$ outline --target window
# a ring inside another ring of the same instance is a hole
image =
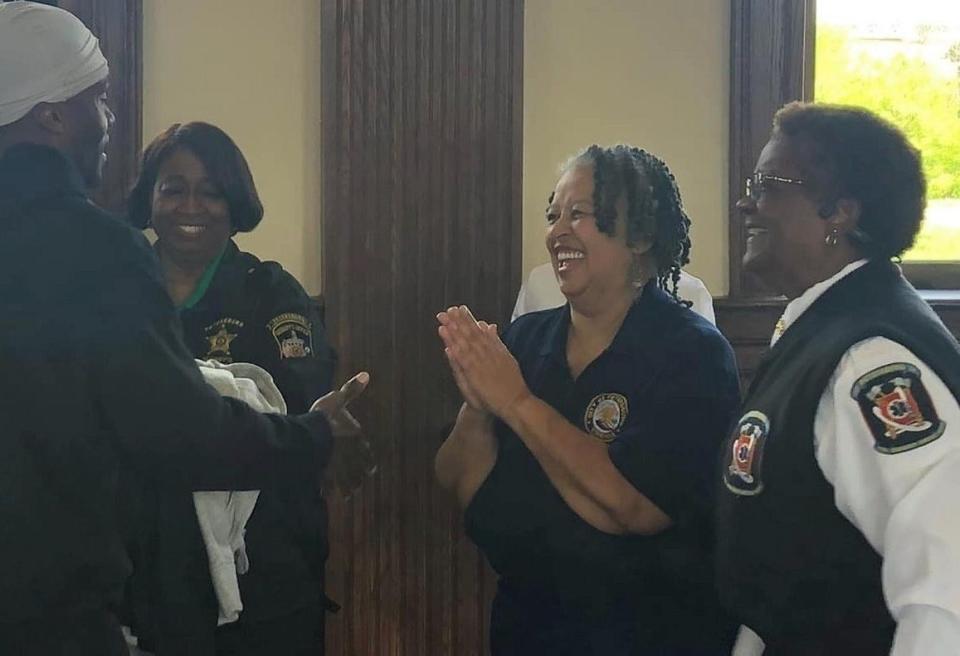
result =
[[[899,125],[923,152],[928,185],[929,206],[922,231],[914,248],[904,256],[904,271],[919,289],[960,289],[960,4],[931,0],[912,0],[908,4],[897,0],[732,0],[732,35],[730,213],[730,296],[748,297],[770,296],[756,281],[740,270],[744,238],[740,218],[733,206],[741,192],[742,179],[749,174],[768,135],[773,112],[787,102],[798,99],[855,104],[870,108]]]
[[[814,99],[867,107],[899,126],[922,152],[928,187],[928,205],[922,229],[913,248],[904,255],[907,274],[923,287],[960,287],[960,270],[960,250],[960,4],[931,0],[913,0],[909,3],[887,0],[818,0],[816,8]]]

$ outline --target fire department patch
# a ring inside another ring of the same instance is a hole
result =
[[[769,418],[763,413],[758,411],[750,411],[740,419],[730,445],[730,461],[723,473],[725,486],[732,492],[739,495],[750,496],[759,494],[763,488],[761,470],[763,449],[770,430]]]
[[[584,424],[586,431],[606,443],[610,443],[616,438],[619,431],[625,424],[628,413],[628,402],[626,397],[618,393],[603,393],[594,397],[587,406],[584,417]]]
[[[921,380],[921,373],[917,367],[908,363],[893,363],[873,370],[858,379],[851,388],[851,396],[858,402],[863,416],[875,440],[874,450],[886,454],[895,454],[914,449],[934,441],[942,435],[945,429],[945,423],[939,419],[930,397]]]
[[[215,360],[227,364],[231,363],[233,359],[230,349],[232,341],[236,338],[243,326],[243,322],[234,318],[225,317],[204,328],[204,334],[209,343],[209,350],[204,359],[209,360]]]
[[[310,357],[313,352],[311,323],[302,315],[294,313],[284,313],[271,320],[267,326],[276,340],[279,350],[281,359]]]

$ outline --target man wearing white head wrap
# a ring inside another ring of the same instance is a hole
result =
[[[63,102],[108,77],[108,65],[100,50],[97,39],[80,20],[68,12],[50,6],[20,0],[0,5],[2,32],[0,36],[0,126],[15,122],[27,114],[33,107],[42,102]]]
[[[115,118],[106,103],[108,65],[100,50],[97,39],[81,21],[67,11],[37,3],[18,0],[0,4],[0,152],[8,144],[24,141],[47,144],[61,151],[71,159],[88,187],[96,186],[101,180],[109,129]]]
[[[205,383],[188,348],[153,252],[141,234],[97,208],[87,198],[87,188],[99,182],[107,133],[114,118],[106,104],[107,68],[93,35],[75,18],[59,9],[17,0],[0,6],[0,364],[0,655],[119,656],[128,653],[114,613],[130,569],[121,529],[117,486],[121,471],[205,490],[259,489],[281,478],[312,480],[328,460],[334,440],[352,442],[361,429],[345,406],[364,389],[369,378],[363,373],[313,406],[315,410],[299,416],[262,415],[237,399],[224,399]]]

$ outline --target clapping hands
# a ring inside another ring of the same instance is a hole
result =
[[[444,345],[444,350],[456,382],[466,403],[475,409],[484,411],[503,417],[513,404],[530,394],[516,360],[499,338],[496,325],[476,320],[467,306],[454,306],[436,315],[440,324],[438,331]]]

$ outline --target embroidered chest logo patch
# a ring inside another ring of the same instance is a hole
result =
[[[311,323],[302,315],[294,313],[284,313],[271,320],[267,326],[277,342],[281,359],[302,358],[310,356],[313,352]]]
[[[939,419],[930,397],[921,380],[921,373],[917,367],[908,363],[893,363],[873,370],[858,379],[851,388],[851,395],[858,403],[862,414],[874,438],[876,451],[886,454],[895,454],[914,449],[934,441],[942,435],[945,429],[945,423]]]
[[[725,485],[732,492],[739,495],[750,496],[758,494],[764,489],[761,477],[761,463],[764,446],[770,431],[769,419],[763,412],[750,411],[740,419],[730,445],[730,457],[729,464],[723,472]]]
[[[611,443],[625,423],[628,415],[628,402],[626,397],[618,393],[604,393],[596,396],[589,403],[584,415],[584,426],[586,431],[605,443]]]
[[[209,345],[209,349],[204,359],[209,360],[215,360],[227,364],[231,363],[233,359],[230,349],[233,341],[243,327],[243,322],[234,318],[226,317],[218,320],[204,329],[204,333]]]

